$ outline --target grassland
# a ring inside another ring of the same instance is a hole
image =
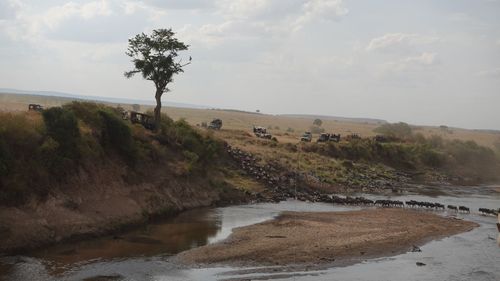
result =
[[[155,216],[222,202],[226,203],[245,202],[249,200],[281,200],[291,195],[295,186],[301,195],[316,195],[320,193],[393,192],[409,191],[413,183],[435,184],[440,188],[449,183],[476,184],[499,180],[500,160],[494,149],[495,132],[481,132],[483,139],[492,141],[491,148],[479,145],[472,141],[452,140],[451,136],[459,133],[446,133],[445,137],[425,136],[421,128],[412,127],[409,134],[388,142],[379,142],[372,139],[381,123],[322,120],[325,131],[344,134],[357,133],[364,138],[356,140],[344,139],[338,143],[301,143],[298,139],[302,132],[309,129],[314,118],[270,115],[223,110],[164,108],[171,117],[164,115],[158,131],[154,132],[122,119],[121,108],[114,104],[107,105],[88,102],[71,102],[67,99],[20,96],[18,101],[2,98],[0,117],[0,237],[9,247],[0,250],[8,251],[51,243],[77,235],[99,235]],[[277,140],[260,139],[251,133],[252,124],[268,127]],[[224,122],[224,129],[215,131],[197,125],[220,117]],[[41,103],[46,109],[41,112],[27,112],[27,103]],[[234,156],[234,149],[245,152],[243,158]],[[244,164],[245,158],[251,159],[251,166]],[[142,105],[140,111],[149,111],[148,107]],[[132,109],[132,105],[120,105],[126,109]]]
[[[219,139],[256,156],[262,166],[270,165],[278,166],[284,171],[296,171],[310,180],[312,186],[328,191],[345,190],[376,192],[382,190],[397,190],[407,183],[420,183],[441,185],[450,183],[459,184],[474,184],[495,182],[498,175],[500,150],[497,146],[500,142],[500,134],[494,131],[479,131],[442,127],[409,126],[410,134],[390,143],[378,143],[371,138],[380,133],[376,129],[385,123],[379,120],[366,120],[323,118],[321,127],[327,132],[338,133],[344,136],[356,133],[363,138],[358,141],[343,141],[339,143],[317,144],[314,139],[311,144],[299,143],[302,132],[310,130],[315,118],[311,116],[292,116],[272,115],[229,110],[179,108],[167,107],[163,110],[174,120],[184,120],[194,127],[198,126],[199,133],[212,135]],[[14,95],[3,95],[1,109],[5,111],[25,112],[28,103],[40,103],[46,107],[62,105],[68,102],[68,98],[62,98]],[[263,186],[258,183],[231,171],[226,171],[227,180],[234,185],[255,192],[263,191]],[[253,125],[266,127],[277,141],[259,139],[254,136],[251,129]],[[223,129],[219,131],[207,132],[200,125],[215,118],[223,119]],[[111,106],[132,110],[132,105],[107,104]],[[139,110],[145,112],[152,110],[151,106],[141,105]],[[188,152],[185,157],[191,157]]]
[[[271,133],[278,138],[279,142],[296,143],[303,132],[309,130],[315,117],[295,117],[278,115],[260,114],[247,112],[228,110],[200,109],[165,107],[163,112],[168,114],[173,120],[184,119],[189,123],[193,125],[202,124],[202,122],[209,122],[215,118],[221,118],[223,121],[223,129],[240,130],[251,132],[252,126],[256,125],[268,128]],[[500,143],[500,131],[473,130],[457,128],[451,128],[445,129],[438,127],[413,125],[414,132],[420,132],[424,137],[439,136],[446,140],[458,140],[465,141],[472,140],[481,145],[494,148],[496,143]],[[71,98],[19,95],[0,94],[0,111],[26,111],[28,103],[35,103],[40,104],[46,107],[55,106],[60,106],[71,101]],[[376,134],[373,130],[378,127],[381,123],[364,121],[335,120],[331,119],[322,119],[323,123],[322,126],[326,132],[335,133],[339,133],[345,135],[356,133],[363,137],[374,137]],[[128,104],[121,104],[103,103],[112,106],[120,106],[128,110],[132,110],[132,106]],[[140,111],[151,111],[153,107],[145,105],[140,105]]]

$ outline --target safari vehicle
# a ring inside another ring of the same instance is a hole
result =
[[[310,132],[306,132],[302,135],[301,140],[303,142],[311,142],[312,140],[312,133]]]
[[[258,126],[256,128],[254,125],[253,130],[253,131],[256,137],[267,139],[271,139],[272,137],[272,135],[268,133],[267,132],[266,128]]]
[[[328,133],[321,133],[318,139],[317,138],[317,142],[326,142],[330,141],[330,134]]]
[[[341,136],[340,134],[336,134],[322,133],[319,137],[317,141],[318,142],[327,142],[331,141],[336,142],[340,142],[340,138]]]
[[[38,104],[29,104],[28,109],[30,111],[36,111],[40,112],[43,111],[43,106],[42,106]]]
[[[330,135],[329,141],[338,142],[336,143],[340,142],[341,137],[340,133],[338,134],[330,134]]]
[[[208,129],[220,130],[222,126],[222,120],[217,118],[210,122],[209,126],[208,124]]]
[[[153,117],[147,114],[137,112],[133,111],[130,111],[130,116],[129,116],[131,123],[135,124],[139,124],[143,125],[146,129],[153,130],[155,127],[155,125]]]
[[[354,133],[352,134],[347,136],[347,140],[357,140],[362,138],[358,135],[359,134]]]
[[[376,142],[384,143],[391,142],[402,142],[405,141],[401,139],[393,136],[377,135],[372,139]]]

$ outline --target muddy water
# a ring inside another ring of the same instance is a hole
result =
[[[26,256],[5,257],[0,260],[0,275],[6,280],[216,280],[411,280],[500,280],[500,247],[497,246],[498,232],[496,228],[496,218],[483,216],[474,213],[467,215],[444,212],[435,212],[444,215],[455,216],[477,222],[480,226],[472,231],[429,243],[421,247],[422,252],[405,254],[367,261],[350,266],[326,268],[322,270],[290,267],[284,268],[238,268],[224,267],[202,268],[188,268],[175,263],[175,254],[191,248],[219,241],[227,237],[233,228],[253,224],[267,220],[286,210],[297,211],[346,211],[360,208],[317,203],[306,203],[294,201],[288,201],[277,204],[261,204],[189,211],[175,218],[155,224],[118,236],[58,246]],[[466,195],[462,194],[458,197],[444,196],[432,198],[425,196],[398,196],[390,198],[397,200],[414,200],[439,202],[444,204],[465,205],[477,212],[478,207],[493,208],[500,208],[500,195]],[[372,199],[389,198],[382,196],[365,196]],[[417,262],[425,263],[425,266],[416,266]]]

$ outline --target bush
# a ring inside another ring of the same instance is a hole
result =
[[[403,122],[398,122],[400,123],[389,124],[385,124],[374,129],[374,132],[381,134],[385,136],[394,138],[407,139],[411,137],[412,135],[412,129],[408,124]]]
[[[435,168],[441,167],[445,164],[446,158],[444,154],[433,149],[429,148],[426,147],[426,148],[420,150],[419,157],[420,161],[425,165]]]
[[[108,111],[100,110],[99,115],[102,120],[101,141],[104,147],[110,149],[116,150],[124,159],[128,164],[134,164],[137,159],[137,149],[133,140],[130,128],[124,121]]]
[[[58,107],[54,107],[43,111],[43,117],[46,129],[47,135],[58,143],[58,152],[61,158],[66,158],[76,159],[80,157],[77,146],[80,139],[80,133],[76,116],[72,111]]]
[[[133,125],[121,119],[121,112],[117,109],[94,103],[74,102],[61,107],[46,109],[42,114],[8,114],[0,113],[0,205],[20,205],[29,198],[42,199],[53,189],[67,184],[76,174],[77,169],[85,170],[89,165],[97,165],[108,158],[102,157],[111,152],[118,154],[128,165],[135,165],[136,169],[130,170],[126,175],[126,180],[142,179],[141,174],[146,173],[148,168],[173,156],[177,160],[184,160],[189,172],[203,172],[205,167],[211,167],[212,161],[224,154],[224,143],[192,127],[184,120],[175,121],[163,115],[159,133],[154,133],[145,129],[139,125]]]
[[[427,143],[433,148],[443,148],[443,147],[445,143],[442,137],[441,136],[433,135],[427,140]]]
[[[74,113],[76,117],[84,122],[88,125],[93,128],[99,128],[102,126],[101,121],[101,116],[99,115],[99,111],[104,110],[109,110],[110,108],[103,105],[91,102],[79,102],[75,101],[70,103],[63,105],[63,109],[65,109]]]
[[[205,163],[213,159],[223,151],[223,143],[214,139],[208,135],[203,135],[198,131],[192,127],[183,119],[173,122],[172,119],[162,117],[160,133],[158,137],[160,142],[180,145],[183,149],[195,153],[198,157],[197,162]]]
[[[315,126],[311,126],[310,128],[310,132],[314,134],[320,134],[325,132],[325,129],[321,127]]]
[[[39,147],[43,140],[43,128],[35,122],[26,118],[26,115],[10,114],[0,114],[0,205],[16,205],[24,203],[29,194],[46,195],[46,183],[49,178],[47,172],[47,164],[40,157],[40,152]]]

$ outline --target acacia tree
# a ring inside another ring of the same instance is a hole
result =
[[[313,125],[320,127],[322,124],[323,123],[321,119],[316,119],[313,121]]]
[[[191,63],[191,56],[188,62],[182,64],[182,59],[176,59],[178,56],[178,52],[186,50],[190,47],[174,37],[175,33],[170,29],[158,29],[152,31],[151,36],[144,33],[139,34],[128,40],[128,49],[126,53],[131,58],[134,65],[134,69],[124,73],[125,77],[130,78],[136,74],[141,73],[143,78],[154,82],[156,89],[155,97],[156,101],[156,106],[154,110],[155,127],[158,128],[161,117],[161,98],[164,93],[170,91],[167,87],[173,80],[173,76],[183,71],[183,67]]]

